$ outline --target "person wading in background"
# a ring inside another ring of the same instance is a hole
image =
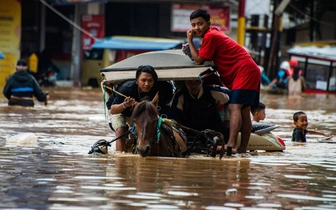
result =
[[[3,90],[3,93],[8,100],[8,105],[13,106],[11,105],[16,105],[30,107],[34,106],[33,96],[35,96],[39,102],[46,102],[49,98],[49,93],[44,93],[36,80],[28,71],[28,66],[25,60],[22,59],[17,61],[16,71],[13,75],[9,77]]]

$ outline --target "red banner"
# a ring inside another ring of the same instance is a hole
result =
[[[86,15],[82,16],[82,28],[91,34],[93,37],[98,38],[104,38],[105,36],[105,19],[104,15]],[[94,38],[90,37],[88,34],[84,33],[82,33],[82,49],[85,50],[90,50],[94,42]]]
[[[221,31],[225,32],[226,33],[230,32],[230,9],[229,7],[211,6],[205,6],[207,7],[202,7],[202,9],[206,9],[209,13],[211,18],[210,21],[212,26],[216,27]]]

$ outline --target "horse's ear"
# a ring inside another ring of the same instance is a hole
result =
[[[154,106],[158,107],[156,106],[158,106],[159,98],[159,92],[157,92],[155,96],[152,100],[151,103],[155,105]]]

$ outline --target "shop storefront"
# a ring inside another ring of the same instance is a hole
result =
[[[17,55],[13,60],[11,68],[15,68],[14,62],[20,57],[27,58],[33,54],[37,54],[39,66],[37,70],[40,72],[46,71],[50,62],[52,62],[58,72],[57,78],[60,80],[73,80],[80,81],[81,73],[85,57],[84,52],[89,49],[94,42],[96,38],[108,37],[118,35],[150,37],[171,38],[186,38],[185,30],[181,30],[179,20],[172,16],[174,11],[180,12],[184,9],[186,15],[192,11],[182,4],[176,4],[171,1],[136,1],[78,0],[23,0],[18,6],[22,9],[22,13],[21,30],[22,32],[17,45]],[[194,8],[199,8],[205,5],[209,9],[213,9],[214,15],[218,9],[223,7],[227,8],[228,4],[224,5],[225,1],[221,2],[215,1],[187,1],[188,5]],[[218,27],[222,27],[226,33],[230,30],[229,19],[229,14],[230,10],[226,9],[224,22],[222,17],[216,18],[215,22]],[[187,19],[182,22],[188,23],[188,17],[182,16]],[[174,7],[178,7],[182,10],[173,10]],[[92,21],[87,21],[88,17],[92,17]]]
[[[323,47],[309,46],[303,47],[297,46],[287,51],[288,54],[293,58],[298,59],[299,65],[303,70],[303,75],[305,79],[307,87],[307,92],[311,91],[315,91],[336,92],[336,47],[327,46]]]

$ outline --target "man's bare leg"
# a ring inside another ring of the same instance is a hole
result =
[[[241,109],[242,122],[241,131],[241,143],[237,151],[239,153],[246,153],[247,148],[250,137],[252,126],[251,118],[250,117],[250,113],[251,107],[248,106]]]
[[[230,156],[232,152],[232,149],[235,149],[237,141],[238,134],[241,128],[242,122],[241,107],[243,106],[240,104],[229,104],[228,109],[229,107],[230,115],[230,134],[228,143],[226,144],[227,150],[227,155],[229,155]]]
[[[121,138],[116,141],[116,151],[122,152],[126,152],[125,136]],[[118,137],[124,134],[127,130],[127,128],[123,127],[119,127],[121,128],[117,128],[115,133],[116,135],[116,137]]]

